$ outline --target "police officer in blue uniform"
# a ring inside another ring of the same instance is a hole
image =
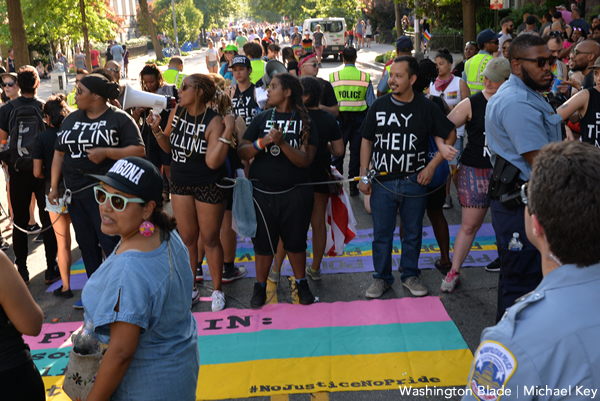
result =
[[[515,39],[511,45],[508,57],[511,64],[511,75],[487,105],[485,127],[492,163],[494,167],[488,194],[491,200],[492,223],[495,231],[501,266],[498,287],[498,304],[496,322],[500,319],[507,308],[511,306],[516,299],[533,290],[540,282],[542,278],[539,251],[526,239],[524,221],[524,206],[518,204],[518,188],[529,179],[532,164],[539,150],[547,143],[561,141],[560,115],[556,114],[551,106],[539,92],[548,89],[553,79],[551,68],[555,60],[545,43],[540,37],[531,35],[521,35]],[[509,250],[509,243],[518,232],[517,246]]]
[[[525,205],[525,225],[528,238],[541,254],[541,267],[544,278],[534,291],[524,296],[511,307],[497,325],[484,330],[480,345],[477,349],[463,400],[480,400],[493,401],[498,399],[541,400],[582,400],[597,399],[600,386],[600,348],[597,343],[600,336],[600,264],[600,209],[598,205],[600,201],[600,149],[577,141],[548,144],[538,153],[529,182],[523,188],[521,198]]]

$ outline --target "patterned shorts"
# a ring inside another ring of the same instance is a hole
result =
[[[487,208],[491,205],[490,204],[487,193],[492,172],[492,168],[488,169],[471,167],[459,164],[458,189],[459,201],[462,207]]]
[[[188,186],[175,183],[171,180],[170,185],[170,193],[174,195],[193,195],[196,200],[203,203],[214,204],[224,203],[226,197],[226,190],[219,187],[215,184],[212,184],[200,186]]]

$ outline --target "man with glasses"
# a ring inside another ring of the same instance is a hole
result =
[[[310,76],[314,77],[318,80],[322,87],[321,96],[319,103],[319,109],[327,111],[333,114],[337,117],[339,114],[339,107],[335,92],[331,83],[321,78],[317,77],[319,71],[318,60],[315,53],[307,53],[301,57],[298,65],[301,77]]]
[[[564,50],[562,32],[558,31],[552,31],[546,40],[547,47],[556,59],[555,63],[552,67],[552,72],[556,80],[555,85],[559,84],[558,80],[563,81],[568,78],[568,67],[559,59]],[[566,95],[568,97],[570,97],[570,92],[567,84],[558,86],[559,91]],[[554,91],[554,86],[552,88]]]
[[[585,76],[582,84],[581,85],[574,80],[567,81],[564,83],[570,85],[579,90],[591,88],[595,86],[593,75],[593,71],[589,69],[600,55],[600,44],[595,40],[586,40],[576,45],[575,50],[571,53],[572,67],[572,71],[581,71]]]
[[[527,240],[524,223],[524,206],[508,204],[503,200],[529,179],[533,162],[539,150],[548,143],[561,141],[561,118],[553,109],[540,92],[548,90],[554,78],[550,68],[556,60],[541,37],[530,35],[521,35],[514,39],[509,50],[508,58],[511,65],[511,74],[509,80],[503,84],[487,105],[485,127],[492,164],[494,168],[488,194],[491,200],[492,222],[496,235],[499,257],[501,263],[498,287],[498,303],[496,320],[499,321],[507,308],[513,304],[515,300],[533,290],[540,282],[542,278],[539,251]],[[509,250],[509,245],[514,233],[518,233],[522,247],[521,251]]]
[[[502,34],[496,34],[490,29],[482,30],[477,37],[477,43],[480,49],[481,49],[478,54],[474,56],[465,63],[463,78],[471,90],[471,95],[476,94],[484,89],[483,78],[484,80],[482,73],[488,61],[492,58],[494,53],[498,51],[499,47],[499,39]]]

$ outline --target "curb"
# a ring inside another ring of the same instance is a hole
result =
[[[358,61],[358,59],[355,63],[360,65],[364,68],[365,67],[377,70],[382,70],[385,64],[376,62],[370,62]]]

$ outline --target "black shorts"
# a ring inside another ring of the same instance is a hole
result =
[[[367,40],[368,39],[372,39],[373,37],[373,35],[366,35]]]
[[[225,210],[230,211],[232,211],[233,201],[233,189],[227,189],[225,190],[226,194],[226,196],[225,203],[226,201],[226,206]]]
[[[426,191],[430,194],[427,197],[427,201],[426,210],[430,211],[434,211],[443,209],[443,206],[445,202],[446,190],[445,192],[446,185],[445,183],[436,188],[432,188],[428,187]]]
[[[182,185],[171,181],[170,184],[170,193],[174,195],[192,195],[198,201],[202,203],[215,204],[219,204],[224,202],[226,198],[226,190],[217,186],[216,184],[203,185],[199,186]]]
[[[255,208],[257,223],[257,234],[252,240],[254,247],[255,255],[273,255],[273,250],[277,251],[278,241],[281,236],[284,249],[289,252],[294,253],[305,252],[307,248],[307,237],[314,201],[314,194],[312,186],[303,185],[283,194],[272,195],[263,193],[255,188],[253,192],[254,198],[258,204]]]

